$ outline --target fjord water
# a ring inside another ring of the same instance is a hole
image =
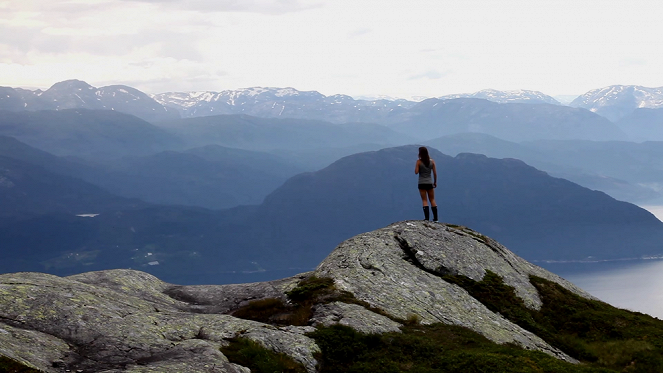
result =
[[[625,259],[620,261],[569,263],[536,263],[539,265],[561,276],[579,286],[598,298],[617,307],[645,313],[663,320],[663,259]],[[663,206],[641,206],[656,216],[659,220],[663,221]],[[661,245],[663,253],[663,241]]]

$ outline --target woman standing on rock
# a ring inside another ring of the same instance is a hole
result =
[[[420,147],[419,150],[418,159],[415,166],[415,174],[419,175],[418,187],[422,201],[425,220],[429,220],[429,207],[428,202],[430,199],[430,204],[433,214],[433,221],[438,222],[438,216],[437,205],[435,201],[435,197],[434,188],[436,188],[437,178],[436,166],[434,161],[430,157],[426,147]],[[431,170],[433,175],[434,178],[431,178]]]

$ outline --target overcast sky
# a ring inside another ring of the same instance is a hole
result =
[[[316,90],[327,95],[341,93],[357,96],[430,97],[492,88],[501,90],[530,89],[552,95],[581,94],[589,90],[615,84],[632,84],[653,87],[663,86],[663,36],[663,2],[634,0],[430,0],[39,0],[0,0],[0,86],[46,88],[65,79],[81,79],[97,87],[124,83],[149,93],[203,90],[217,91],[255,86],[292,87],[301,90]]]

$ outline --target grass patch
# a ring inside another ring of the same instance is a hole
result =
[[[663,372],[663,322],[647,315],[619,309],[603,302],[586,299],[567,290],[558,284],[535,276],[530,277],[531,283],[537,288],[543,304],[540,311],[529,310],[516,295],[513,288],[504,284],[502,277],[488,270],[483,280],[478,282],[463,276],[443,276],[445,280],[461,286],[493,312],[498,312],[511,321],[532,332],[573,357],[597,367],[601,367],[623,372]]]
[[[321,348],[322,352],[318,357],[320,373],[343,372],[409,372],[426,373],[430,372],[497,373],[505,372],[542,373],[614,373],[614,371],[604,368],[566,363],[540,352],[528,351],[514,345],[499,345],[466,328],[442,324],[412,325],[404,327],[401,333],[387,333],[379,335],[364,334],[345,326],[338,325],[320,329],[309,334]]]
[[[291,303],[287,304],[280,299],[272,298],[253,301],[231,313],[235,317],[257,321],[274,325],[289,325],[302,326],[307,325],[313,313],[312,308],[315,304],[325,304],[337,301],[347,303],[360,305],[369,310],[390,317],[383,311],[355,298],[353,294],[346,291],[338,290],[334,285],[334,280],[330,278],[320,278],[312,276],[303,280],[292,290],[286,293]],[[401,322],[404,320],[395,320]]]
[[[565,373],[616,372],[638,373],[663,372],[663,322],[647,315],[618,309],[602,302],[583,298],[550,281],[534,276],[529,279],[537,289],[544,306],[538,311],[528,309],[498,274],[488,271],[480,282],[464,276],[442,276],[445,280],[461,286],[488,308],[544,339],[549,343],[582,362],[578,365],[569,364],[540,352],[528,351],[514,345],[497,345],[479,334],[465,328],[441,324],[421,325],[414,315],[406,320],[396,320],[403,324],[402,333],[387,333],[380,335],[367,335],[340,325],[322,328],[308,335],[316,340],[322,351],[317,357],[321,372],[509,372]],[[383,315],[382,311],[356,299],[351,293],[338,290],[331,279],[309,277],[287,294],[291,304],[286,304],[280,300],[263,300],[250,303],[254,311],[244,316],[275,324],[305,325],[310,318],[312,305],[337,301],[358,304]]]
[[[330,278],[320,278],[312,276],[303,280],[292,290],[285,294],[293,301],[298,302],[304,302],[318,297],[329,292],[334,289],[334,280]]]
[[[228,358],[230,362],[247,367],[253,372],[260,373],[272,373],[276,372],[285,373],[306,373],[304,366],[295,361],[287,355],[269,350],[258,343],[245,338],[237,338],[230,340],[230,346],[220,348],[221,352]]]
[[[293,321],[291,315],[293,311],[293,307],[285,304],[281,299],[273,298],[268,298],[249,302],[249,304],[234,311],[232,315],[239,318],[252,320],[275,325],[292,325]]]
[[[10,358],[4,356],[0,356],[0,373],[42,373],[42,371],[29,367],[21,363]]]
[[[560,285],[542,278],[532,276],[530,280],[537,289],[543,302],[543,308],[538,312],[532,312],[536,324],[542,329],[577,347],[577,353],[585,359],[600,365],[630,372],[663,372],[663,322],[648,315],[619,309],[603,302],[583,298],[565,289]]]

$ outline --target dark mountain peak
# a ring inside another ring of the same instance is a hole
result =
[[[589,255],[606,258],[624,255],[623,247],[633,235],[618,237],[630,230],[651,230],[652,238],[663,234],[663,224],[648,212],[634,205],[618,201],[601,192],[593,191],[563,179],[555,178],[519,160],[490,158],[483,155],[466,153],[451,157],[429,147],[429,153],[436,162],[438,177],[436,197],[442,220],[471,227],[485,232],[508,244],[528,259],[581,259]],[[299,175],[290,179],[266,198],[261,208],[265,215],[256,218],[274,226],[276,232],[309,230],[314,238],[288,241],[286,233],[280,240],[314,255],[312,248],[321,246],[315,242],[327,236],[332,241],[404,219],[416,219],[421,217],[421,203],[417,189],[417,177],[414,173],[418,145],[409,145],[348,156],[319,171]],[[642,236],[647,243],[639,248],[639,255],[659,253],[660,247]],[[603,244],[589,247],[583,243],[589,236]],[[329,226],[337,226],[337,231],[330,237]],[[324,220],[324,225],[311,217],[316,216]]]

